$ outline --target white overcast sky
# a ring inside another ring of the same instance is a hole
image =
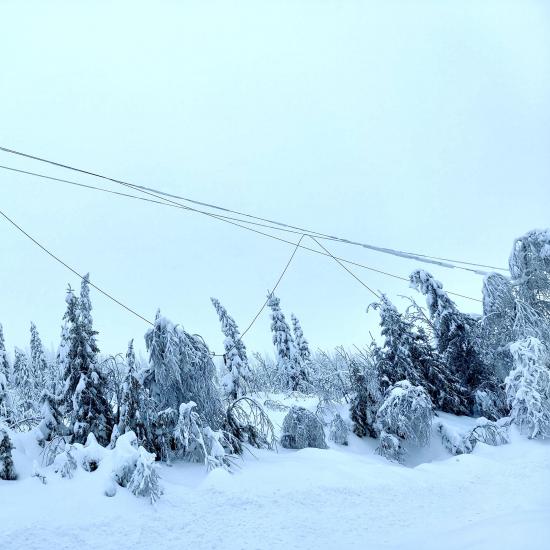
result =
[[[550,3],[542,1],[287,1],[195,2],[1,2],[0,7],[0,144],[144,185],[373,244],[434,255],[505,266],[513,238],[532,228],[550,226]],[[291,254],[291,247],[191,213],[120,198],[0,171],[0,207],[30,233],[81,272],[90,271],[94,282],[151,319],[157,308],[188,331],[202,334],[214,351],[222,351],[222,339],[209,296],[218,297],[243,329],[258,309]],[[377,313],[364,311],[373,297],[330,259],[299,250],[278,292],[285,313],[296,312],[313,347],[364,345],[377,327]],[[29,321],[35,321],[47,346],[57,346],[67,283],[77,287],[80,282],[0,218],[0,317],[9,347],[27,345]],[[103,352],[123,351],[132,336],[142,348],[146,325],[92,290],[95,323]],[[348,246],[331,244],[330,249],[349,259],[406,276],[421,264]],[[482,277],[426,265],[451,290],[480,298]],[[404,307],[400,294],[415,295],[404,283],[354,267],[357,275]],[[0,163],[94,184],[116,186],[0,153]],[[265,312],[246,338],[249,349],[271,350],[268,316]],[[476,302],[456,301],[465,311],[480,311]]]

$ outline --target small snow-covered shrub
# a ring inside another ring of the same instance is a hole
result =
[[[443,446],[453,455],[468,454],[472,452],[476,444],[470,441],[469,438],[458,432],[449,428],[449,427],[440,421],[437,421],[435,425],[438,434],[440,435]]]
[[[89,433],[81,453],[81,464],[84,470],[91,472],[96,471],[107,450],[99,444],[94,434],[93,433]]]
[[[159,478],[155,461],[155,455],[146,451],[143,447],[139,447],[136,466],[128,484],[128,489],[136,496],[149,498],[150,502],[153,503],[159,499],[162,493],[162,490],[159,483]]]
[[[403,458],[404,452],[400,439],[394,435],[390,434],[386,432],[382,432],[380,436],[380,444],[375,450],[376,453],[391,461],[402,462]]]
[[[379,432],[385,437],[389,435],[396,436],[401,441],[405,441],[419,447],[428,445],[430,437],[433,412],[433,407],[430,397],[422,387],[415,386],[404,380],[397,383],[389,389],[386,397],[378,411],[376,421]],[[393,450],[395,446],[394,441],[389,446],[389,440],[385,442],[381,441],[381,445],[377,452],[391,459],[395,459],[394,455],[401,454]]]
[[[330,424],[329,439],[337,444],[347,446],[348,444],[348,439],[349,429],[347,425],[339,413],[337,413],[334,417]]]
[[[308,447],[326,449],[327,447],[323,426],[317,417],[312,413],[303,407],[293,406],[284,419],[282,428],[281,445],[286,448],[293,449],[302,449]]]
[[[9,481],[17,479],[17,475],[15,470],[11,452],[14,448],[10,438],[8,432],[4,430],[0,430],[0,479]]]
[[[466,454],[472,453],[478,442],[493,446],[497,446],[509,443],[509,431],[510,419],[504,419],[494,422],[482,417],[474,428],[465,433],[460,433],[450,428],[439,420],[434,424],[438,434],[440,435],[443,446],[453,455]]]
[[[75,455],[75,448],[71,445],[67,445],[64,452],[57,456],[55,463],[55,467],[54,471],[60,474],[62,478],[67,478],[71,479],[74,475],[77,468],[77,463]]]
[[[468,439],[474,446],[478,442],[493,446],[497,446],[509,443],[510,439],[509,434],[510,419],[502,419],[496,422],[491,421],[485,418],[480,418],[477,425],[468,435]]]
[[[132,430],[118,437],[116,444],[112,452],[112,472],[113,478],[118,485],[125,487],[127,486],[135,470],[138,458],[138,442],[137,437]]]
[[[538,338],[530,337],[514,343],[510,347],[514,363],[514,368],[505,380],[507,401],[511,409],[510,416],[521,432],[527,434],[529,438],[545,438],[550,437],[550,359],[547,347]]]
[[[238,442],[247,443],[255,447],[273,449],[276,444],[273,425],[271,421],[260,404],[248,397],[242,397],[229,405],[226,415],[227,419],[227,428]],[[242,446],[238,445],[239,453]]]
[[[204,425],[200,415],[194,411],[196,404],[192,402],[180,404],[178,421],[174,431],[174,438],[178,454],[183,458],[191,462],[202,462],[210,469],[218,467],[229,469],[231,465],[231,451],[233,447],[230,440],[232,436],[221,430],[213,430],[208,426]]]

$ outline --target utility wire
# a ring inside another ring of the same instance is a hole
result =
[[[380,295],[372,289],[358,277],[340,261],[314,237],[310,235],[310,238],[320,247],[327,253],[346,271],[360,283],[364,287],[374,295],[378,299],[380,299]]]
[[[99,178],[149,194],[153,193],[182,200],[215,209],[262,221],[282,227],[295,229],[304,234],[314,234],[321,238],[336,241],[369,249],[374,251],[433,264],[448,268],[467,270],[485,276],[486,272],[478,270],[465,268],[451,263],[482,267],[503,271],[507,271],[505,268],[433,256],[397,250],[354,241],[295,226],[226,208],[220,206],[191,199],[186,197],[175,195],[159,190],[130,183],[100,174],[61,163],[0,146],[0,151],[16,155]]]
[[[18,169],[11,167],[0,165],[0,169],[3,169],[32,176],[63,183],[79,187],[151,203],[203,214],[238,227],[281,242],[294,246],[293,242],[271,234],[235,222],[236,218],[218,215],[188,207],[174,201],[170,201],[161,197],[157,200],[149,198],[116,191],[104,188],[60,178],[54,177],[39,173]],[[409,282],[408,278],[343,258],[334,256],[330,253],[325,252],[302,245],[298,247],[317,254],[331,257],[339,261],[393,278],[405,282]],[[452,291],[448,291],[449,294],[476,302],[481,302],[482,300],[474,298]],[[281,231],[289,231],[284,229],[267,226],[244,220],[239,220],[240,222],[249,224],[258,225]],[[156,198],[158,196],[148,191],[148,194]],[[312,237],[309,233],[303,235]],[[293,230],[288,232],[295,233]]]
[[[287,271],[297,251],[300,247],[301,242],[306,235],[302,235],[296,244],[294,249],[288,261],[278,279],[273,287],[269,292],[267,298],[263,304],[250,323],[240,336],[237,341],[240,342],[252,327],[268,303],[270,298],[278,287],[280,283]],[[237,343],[235,343],[232,347],[223,354],[217,354],[213,353],[212,356],[221,357],[225,357],[236,347]]]
[[[30,240],[47,254],[70,271],[81,279],[84,279],[84,277],[48,249],[34,238],[4,212],[0,210],[0,215],[2,216],[13,226]],[[126,310],[150,325],[155,326],[152,322],[141,315],[134,310],[123,303],[107,292],[90,281],[88,281],[90,285],[102,294]]]

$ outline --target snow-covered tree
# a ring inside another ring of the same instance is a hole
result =
[[[13,373],[14,387],[17,397],[18,407],[20,414],[24,416],[32,413],[36,405],[37,391],[34,378],[31,369],[29,359],[24,351],[16,347],[14,355]]]
[[[313,413],[302,407],[292,406],[285,418],[282,426],[281,445],[286,448],[295,449],[302,449],[308,447],[323,449],[327,448],[323,426],[319,419]]]
[[[509,260],[509,267],[519,301],[531,306],[543,319],[550,323],[550,229],[544,230],[532,230],[515,240]]]
[[[2,324],[0,322],[0,373],[2,373],[7,380],[11,379],[10,378],[10,366],[8,360],[4,337],[3,328]]]
[[[140,444],[150,447],[152,446],[152,427],[154,412],[148,393],[143,386],[141,382],[139,373],[137,370],[133,341],[132,339],[128,345],[128,349],[126,355],[126,362],[127,370],[123,385],[121,402],[119,414],[119,420],[113,431],[112,439],[116,440],[120,436],[130,431],[134,432]]]
[[[37,329],[35,324],[31,322],[30,329],[30,368],[35,384],[40,390],[51,387],[51,380],[52,376],[45,355],[43,346]]]
[[[437,407],[444,411],[459,414],[467,414],[468,409],[466,392],[458,380],[445,365],[437,351],[433,349],[428,337],[422,326],[415,326],[415,316],[402,315],[386,296],[382,295],[379,302],[372,304],[373,308],[378,309],[380,316],[381,333],[384,339],[384,344],[380,354],[381,383],[385,389],[402,380],[408,380],[412,384],[424,387]]]
[[[333,418],[331,422],[330,427],[329,436],[330,440],[340,445],[347,446],[348,444],[348,435],[350,430],[345,422],[338,412]]]
[[[509,345],[514,339],[513,331],[516,314],[516,302],[511,281],[508,277],[497,273],[491,273],[485,277],[483,285],[483,315],[481,323],[481,350],[484,361],[491,366],[493,370],[502,381],[507,376],[512,366],[512,360]]]
[[[309,365],[311,361],[311,353],[309,348],[309,344],[304,336],[302,328],[300,323],[297,317],[293,314],[291,314],[291,319],[293,327],[294,339],[295,344],[299,354],[301,360],[304,365]]]
[[[268,305],[271,310],[271,322],[272,340],[276,350],[277,358],[277,368],[281,381],[282,387],[291,391],[300,391],[307,382],[307,374],[301,360],[299,352],[296,347],[290,328],[280,307],[280,299],[271,293],[268,297]]]
[[[433,278],[431,274],[423,270],[416,270],[410,276],[411,286],[421,292],[426,298],[428,309],[432,319],[438,350],[451,373],[456,376],[469,392],[469,402],[471,414],[496,419],[503,415],[505,411],[503,395],[495,375],[484,362],[479,351],[479,344],[477,320],[473,317],[460,312],[444,290],[441,283]]]
[[[521,432],[525,433],[531,438],[550,438],[550,356],[548,348],[538,339],[530,337],[510,345],[515,366],[506,379],[506,393],[511,412],[510,416],[518,426]]]
[[[410,382],[403,380],[391,387],[377,413],[377,427],[380,433],[381,444],[377,452],[387,458],[401,460],[403,456],[404,450],[402,442],[406,442],[419,447],[428,445],[430,439],[433,408],[430,398],[426,391],[421,386],[413,386]]]
[[[380,374],[381,352],[380,348],[373,343],[370,349],[367,357],[367,361],[352,360],[349,369],[350,371],[351,385],[353,392],[350,404],[350,415],[353,425],[353,430],[356,435],[360,437],[368,436],[373,437],[377,437],[376,420],[376,414],[382,398],[382,389],[380,383]]]
[[[6,430],[0,430],[0,480],[4,480],[8,481],[17,479],[17,475],[15,470],[11,452],[14,448],[8,433]]]
[[[138,457],[135,469],[128,483],[128,489],[136,496],[148,498],[152,504],[156,502],[162,494],[162,490],[160,486],[158,473],[155,461],[155,455],[146,451],[141,445],[138,449]]]
[[[67,340],[63,344],[67,348],[62,350],[64,354],[63,361],[65,368],[64,377],[65,381],[63,394],[67,412],[72,430],[72,442],[84,443],[92,432],[100,444],[105,445],[109,444],[113,423],[112,412],[106,396],[107,382],[105,376],[98,367],[97,356],[99,351],[95,338],[97,333],[93,328],[91,312],[92,308],[89,293],[89,278],[87,274],[82,281],[80,295],[78,299],[70,289],[66,297],[67,309],[64,319],[67,327]]]
[[[0,426],[3,421],[10,420],[12,415],[12,410],[10,396],[8,392],[8,382],[3,372],[0,372]]]
[[[246,393],[250,385],[251,373],[246,352],[246,348],[241,338],[239,330],[236,323],[226,310],[216,298],[211,298],[211,301],[218,315],[221,325],[222,332],[225,336],[224,345],[225,350],[224,361],[227,371],[227,375],[222,378],[222,384],[228,399],[235,400],[241,397]]]
[[[221,397],[216,384],[216,370],[208,348],[200,336],[187,334],[181,326],[175,325],[157,312],[154,327],[145,334],[146,347],[149,353],[149,365],[144,377],[144,385],[157,405],[157,411],[172,409],[176,415],[180,404],[192,401],[196,403],[199,412],[213,429],[219,428],[223,422],[224,414]]]

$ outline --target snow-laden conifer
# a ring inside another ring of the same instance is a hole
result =
[[[10,481],[18,479],[15,469],[12,456],[12,451],[14,448],[7,430],[0,429],[0,480]]]
[[[37,329],[35,324],[31,322],[30,329],[30,368],[35,384],[39,391],[45,388],[51,387],[51,373],[45,355],[43,346]]]
[[[451,373],[456,376],[469,392],[469,406],[471,414],[496,419],[502,416],[505,412],[504,398],[495,375],[483,361],[479,349],[479,327],[475,318],[460,312],[444,290],[441,283],[434,279],[432,275],[423,270],[416,270],[410,275],[411,286],[424,294],[430,315],[433,323],[438,349]]]
[[[373,343],[365,360],[361,361],[356,358],[352,359],[349,367],[351,382],[351,388],[353,392],[350,404],[350,415],[353,425],[353,432],[359,437],[377,437],[376,420],[376,413],[380,405],[382,397],[382,390],[380,382],[380,374],[381,352],[380,348]]]
[[[139,443],[147,447],[152,447],[152,430],[153,414],[151,401],[147,392],[143,386],[140,379],[140,374],[137,369],[133,340],[130,340],[126,355],[126,365],[127,369],[125,378],[123,383],[120,409],[119,414],[119,421],[113,430],[112,443],[120,436],[130,431],[134,432]]]
[[[31,415],[35,408],[37,397],[37,389],[27,354],[21,349],[16,347],[14,355],[13,373],[14,387],[17,397],[18,408],[21,415],[26,416]]]
[[[511,350],[514,361],[514,367],[506,380],[506,392],[508,403],[510,407],[510,415],[521,431],[531,438],[550,438],[550,356],[547,346],[535,338],[531,337],[512,344]]]
[[[277,369],[281,383],[283,389],[293,391],[300,391],[304,386],[307,381],[307,376],[298,351],[295,344],[290,328],[280,307],[280,299],[271,293],[268,297],[268,305],[271,310],[271,322],[272,340],[276,350],[277,360]]]
[[[66,349],[63,349],[64,381],[63,395],[72,433],[72,442],[84,443],[92,432],[100,444],[105,445],[109,443],[113,424],[112,413],[107,397],[107,379],[98,366],[97,355],[99,351],[95,338],[97,333],[93,328],[91,312],[92,308],[89,293],[89,277],[87,274],[82,280],[80,296],[76,297],[70,288],[66,298],[67,308],[64,318],[67,328]]]
[[[219,428],[225,418],[220,394],[216,384],[216,369],[207,346],[199,336],[188,334],[181,326],[175,325],[157,312],[154,327],[146,332],[145,338],[146,346],[149,353],[149,364],[144,376],[144,385],[156,403],[159,412],[170,408],[176,416],[180,403],[195,402],[201,415],[213,429]]]
[[[135,469],[128,483],[128,489],[135,495],[139,497],[147,497],[152,504],[156,502],[162,494],[162,490],[160,486],[159,478],[154,454],[150,453],[144,448],[141,445],[138,449],[138,457]]]
[[[329,439],[337,444],[347,446],[348,444],[348,435],[350,430],[345,422],[339,413],[336,413],[331,422],[330,427],[329,435]]]
[[[503,274],[491,273],[485,277],[483,285],[483,316],[481,322],[481,351],[485,362],[490,365],[501,381],[505,378],[512,367],[512,357],[508,346],[514,339],[514,326],[517,308],[511,280]]]
[[[226,395],[230,400],[235,400],[246,394],[250,386],[251,374],[246,351],[246,347],[242,341],[239,330],[235,321],[216,298],[211,298],[211,301],[218,315],[221,325],[222,332],[225,336],[224,345],[225,351],[224,362],[228,372],[222,379],[222,383]]]
[[[10,367],[7,354],[2,324],[0,322],[0,371],[9,382],[10,376]]]
[[[294,341],[299,355],[301,360],[304,365],[309,365],[311,361],[311,352],[309,348],[309,344],[307,340],[304,335],[301,325],[297,317],[293,314],[291,314],[291,319],[293,327]]]
[[[546,322],[550,322],[550,229],[544,230],[533,230],[518,238],[514,242],[509,261],[510,274],[514,282],[519,302],[522,302],[532,307]]]

